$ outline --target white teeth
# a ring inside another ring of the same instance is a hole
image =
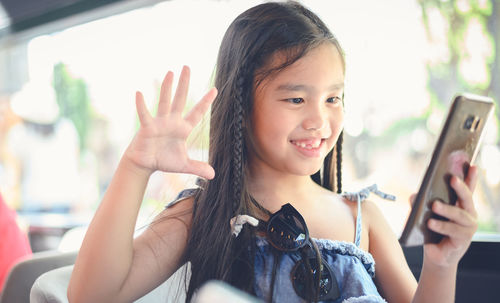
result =
[[[302,148],[309,149],[314,149],[319,147],[321,143],[321,140],[315,142],[311,145],[312,144],[307,144],[303,142],[300,142],[292,141],[292,143]]]

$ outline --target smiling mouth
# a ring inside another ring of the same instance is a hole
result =
[[[298,147],[310,150],[316,149],[320,147],[325,140],[326,139],[319,139],[317,140],[303,140],[299,141],[291,140],[290,142]]]

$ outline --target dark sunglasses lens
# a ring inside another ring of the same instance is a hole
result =
[[[309,258],[309,269],[304,260],[301,260],[297,263],[292,271],[292,280],[293,286],[297,294],[302,298],[306,300],[314,300],[316,296],[315,293],[319,289],[318,300],[333,300],[339,297],[339,292],[337,282],[333,274],[326,263],[322,260],[321,270],[318,270],[317,258]],[[319,288],[317,284],[318,274],[320,273]]]
[[[267,233],[269,239],[276,248],[286,251],[296,250],[304,245],[307,239],[304,225],[301,222],[296,215],[290,212],[283,211],[278,213],[269,221]]]

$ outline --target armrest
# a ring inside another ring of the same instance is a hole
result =
[[[46,272],[36,279],[31,290],[30,295],[30,302],[33,303],[68,303],[67,294],[67,289],[71,275],[73,267],[72,265],[59,268]]]
[[[73,268],[73,265],[70,265],[51,270],[43,274],[37,278],[31,289],[30,296],[30,303],[68,303],[67,294],[67,289]],[[169,279],[147,294],[134,302],[139,303],[173,302],[183,302],[185,299],[185,294],[183,288],[183,275],[184,265]]]

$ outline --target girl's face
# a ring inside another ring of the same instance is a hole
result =
[[[256,89],[254,95],[254,109],[252,114],[253,136],[253,141],[251,145],[250,164],[253,172],[271,169],[285,174],[304,175],[311,175],[319,170],[328,152],[333,148],[342,129],[344,119],[342,99],[344,83],[343,63],[340,54],[335,46],[330,43],[324,43],[310,51],[303,57],[277,74],[266,78]],[[278,53],[271,64],[276,65],[282,63],[282,59]]]

